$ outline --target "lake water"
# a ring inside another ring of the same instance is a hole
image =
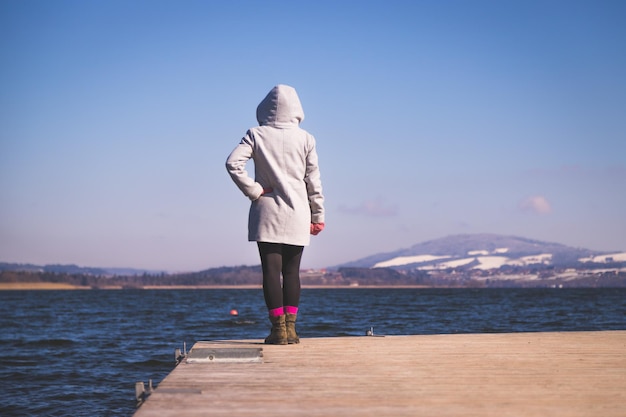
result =
[[[269,329],[261,289],[253,290],[0,291],[0,416],[131,416],[135,410],[134,382],[153,380],[155,387],[175,366],[174,350],[201,340],[265,338]],[[626,330],[626,289],[305,289],[302,294],[298,330],[301,337],[362,336],[372,326],[375,334],[402,335],[458,333],[608,330]],[[231,309],[238,309],[239,316],[230,316]]]

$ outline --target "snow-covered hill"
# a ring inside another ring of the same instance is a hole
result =
[[[574,248],[556,243],[546,242],[518,237],[489,234],[477,234],[473,235],[456,235],[417,244],[411,247],[392,252],[373,255],[341,266],[345,267],[390,268],[401,270],[443,270],[459,268],[489,270],[507,267],[553,266],[560,267],[579,267],[586,263],[601,264],[626,262],[626,252],[605,253],[581,248]]]

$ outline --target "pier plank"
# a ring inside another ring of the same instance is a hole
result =
[[[263,348],[262,361],[257,363],[181,363],[159,385],[155,391],[137,411],[134,417],[248,416],[271,415],[310,416],[547,416],[626,416],[626,331],[597,332],[433,335],[370,337],[303,338],[298,345],[279,346],[263,345],[260,340],[208,342],[197,342],[193,348]]]

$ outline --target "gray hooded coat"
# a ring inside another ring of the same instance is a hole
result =
[[[257,119],[260,126],[249,129],[240,143],[229,156],[226,162],[226,167],[232,179],[242,192],[252,201],[249,214],[248,229],[248,241],[279,243],[304,246],[310,243],[310,223],[324,223],[323,196],[314,137],[298,125],[304,118],[303,110],[295,89],[285,85],[278,85],[271,90],[257,108]],[[246,170],[246,164],[251,158],[254,162],[255,178],[251,179]],[[263,194],[263,190],[270,188],[274,191]]]

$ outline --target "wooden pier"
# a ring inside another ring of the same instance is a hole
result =
[[[249,416],[473,416],[549,416],[626,417],[626,331],[593,332],[389,336],[383,337],[372,336],[302,339],[299,345],[278,346],[264,345],[260,340],[197,342],[187,357],[165,378],[137,411],[134,417]]]

